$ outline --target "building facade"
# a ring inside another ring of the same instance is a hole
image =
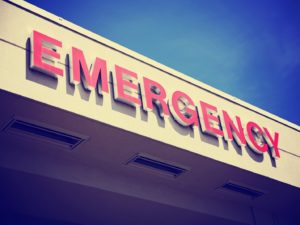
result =
[[[152,60],[23,1],[0,1],[0,48],[2,53],[0,57],[0,97],[2,107],[0,113],[0,136],[1,212],[0,217],[1,224],[134,224],[181,224],[280,225],[300,224],[300,171],[299,157],[300,135],[298,126],[213,88]]]

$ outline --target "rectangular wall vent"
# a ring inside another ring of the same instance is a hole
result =
[[[265,194],[264,193],[260,191],[247,187],[241,185],[236,183],[231,182],[227,182],[221,187],[224,189],[241,194],[248,196],[252,198],[256,198],[261,196]]]
[[[132,159],[128,162],[128,164],[136,166],[143,168],[149,169],[153,171],[159,172],[159,173],[175,177],[177,177],[187,171],[188,170],[179,166],[174,165],[168,162],[164,162],[161,160],[156,159],[152,157],[147,156],[138,154]]]
[[[46,127],[45,125],[41,125],[34,122],[29,122],[24,120],[18,119],[13,119],[5,128],[4,130],[11,133],[16,134],[23,135],[45,141],[60,145],[61,146],[73,149],[85,140],[86,138],[77,135],[69,134],[72,132],[65,132],[58,128],[50,128],[50,126]]]

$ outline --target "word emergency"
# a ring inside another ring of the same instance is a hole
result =
[[[244,146],[248,145],[253,151],[259,154],[263,154],[269,150],[274,159],[280,158],[278,143],[279,143],[279,135],[277,132],[271,133],[266,127],[262,127],[258,124],[249,120],[243,128],[240,116],[231,116],[224,110],[220,110],[215,106],[204,101],[200,100],[194,101],[188,94],[178,90],[174,91],[171,95],[167,95],[165,88],[158,82],[145,77],[140,77],[134,72],[118,65],[114,66],[113,78],[114,88],[110,91],[107,64],[106,60],[96,57],[91,67],[88,67],[84,53],[80,48],[72,47],[70,52],[69,63],[70,77],[69,82],[76,85],[81,84],[87,91],[96,90],[100,95],[104,92],[109,93],[113,91],[113,96],[116,100],[135,107],[141,107],[146,111],[153,111],[155,108],[161,117],[172,116],[176,122],[183,126],[197,126],[204,133],[218,137],[222,137],[227,141],[234,141],[240,146]],[[61,59],[60,50],[63,46],[62,42],[54,38],[33,30],[31,38],[31,54],[30,67],[43,73],[56,77],[65,75],[65,71],[58,66],[57,61]]]

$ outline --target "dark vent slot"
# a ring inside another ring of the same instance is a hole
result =
[[[260,191],[259,191],[246,187],[233,183],[230,182],[225,184],[222,187],[225,189],[242,194],[249,196],[253,198],[256,198],[261,196],[265,194],[264,193]]]
[[[163,162],[153,159],[143,156],[139,155],[134,158],[134,159],[130,161],[130,163],[135,164],[137,164],[143,167],[151,169],[156,170],[165,174],[171,175],[175,177],[179,176],[180,175],[186,171],[186,169]]]
[[[21,134],[30,135],[34,137],[48,141],[50,141],[73,149],[75,147],[81,143],[84,139],[83,138],[72,135],[62,132],[44,127],[31,123],[19,120],[15,120],[5,129],[8,131]]]

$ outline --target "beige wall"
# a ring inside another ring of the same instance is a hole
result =
[[[300,178],[297,172],[300,168],[299,159],[300,134],[297,126],[208,86],[116,44],[99,36],[85,30],[52,15],[22,3],[21,4],[37,12],[38,16],[7,3],[1,1],[0,6],[1,10],[0,19],[1,52],[0,61],[0,88],[47,104],[73,112],[77,114],[121,128],[186,150],[272,178],[300,188]],[[83,50],[88,63],[92,62],[96,56],[107,60],[108,70],[113,72],[115,63],[137,73],[140,79],[144,76],[159,82],[165,87],[169,96],[177,89],[190,95],[195,102],[202,100],[225,110],[231,115],[239,115],[244,124],[250,120],[279,133],[279,145],[281,158],[275,161],[267,154],[260,156],[247,149],[242,149],[241,154],[237,154],[238,149],[231,143],[226,144],[222,139],[217,140],[202,134],[197,126],[192,130],[178,125],[171,117],[160,120],[155,112],[145,113],[139,106],[136,110],[123,104],[118,103],[111,99],[111,94],[105,94],[102,98],[93,93],[89,94],[79,85],[73,89],[66,80],[66,76],[54,80],[43,74],[28,69],[29,61],[29,38],[33,29],[55,38],[63,42],[63,48],[59,50],[62,57],[58,66],[65,70],[66,64],[65,58],[73,46]]]

